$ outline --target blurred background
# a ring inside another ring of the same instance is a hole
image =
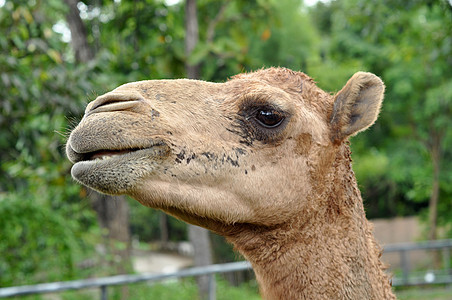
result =
[[[237,73],[273,66],[282,66],[307,73],[325,90],[336,93],[356,71],[370,71],[381,77],[387,86],[383,109],[377,122],[371,129],[352,139],[354,169],[361,189],[368,218],[375,220],[377,237],[383,244],[452,238],[452,2],[447,0],[337,0],[333,1],[297,0],[253,0],[249,1],[177,0],[0,0],[0,287],[141,272],[163,272],[196,264],[217,263],[242,259],[220,237],[187,229],[187,225],[158,211],[146,208],[129,198],[100,195],[75,183],[70,176],[71,163],[64,157],[65,138],[81,118],[86,104],[100,95],[124,83],[137,80],[187,77],[220,82]],[[139,287],[112,293],[118,299],[193,299],[197,293],[195,282],[187,280],[172,286]],[[238,277],[219,279],[220,299],[259,299],[251,272]],[[90,292],[57,294],[53,299],[90,299]],[[207,247],[208,261],[198,261],[195,255]],[[450,288],[440,299],[452,299]],[[34,299],[51,299],[45,296],[29,296]],[[423,255],[418,260],[431,264]]]

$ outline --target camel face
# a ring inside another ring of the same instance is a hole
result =
[[[362,95],[361,86],[349,82],[338,96],[334,97],[318,88],[307,75],[284,69],[268,69],[253,73],[239,75],[224,83],[212,83],[185,79],[144,81],[125,84],[98,98],[87,106],[84,117],[71,134],[67,144],[67,155],[74,164],[71,175],[78,181],[101,192],[111,194],[129,194],[146,206],[161,209],[186,221],[212,229],[211,221],[223,224],[246,223],[265,225],[280,224],[304,212],[306,208],[315,209],[308,202],[319,179],[332,163],[332,145],[369,125],[361,124],[366,108],[357,113],[348,113],[349,109],[360,105],[347,103],[352,95]]]

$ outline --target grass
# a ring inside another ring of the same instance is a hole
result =
[[[125,299],[134,300],[146,300],[150,299],[161,300],[194,300],[199,299],[197,293],[197,286],[194,278],[187,278],[185,279],[168,281],[157,283],[147,283],[131,284],[126,287],[127,293]],[[216,284],[216,290],[217,300],[262,300],[259,295],[257,285],[254,280],[249,283],[243,284],[238,287],[232,286],[223,279],[217,278]],[[17,297],[12,299],[31,300],[96,300],[100,299],[100,289],[82,289],[84,290],[72,291],[42,295],[36,295]],[[113,287],[108,287],[107,292],[109,300],[120,300],[124,286],[117,286]]]
[[[452,300],[452,287],[446,287],[443,286],[439,287],[420,287],[404,288],[400,288],[395,291],[396,295],[399,300]]]
[[[132,292],[133,286],[131,289],[130,299],[135,299],[139,300],[143,299],[163,299],[168,300],[197,299],[197,287],[195,281],[192,279],[186,279],[184,280],[176,281],[168,283],[161,283],[152,285],[146,284],[139,284],[140,288],[137,289],[137,293]],[[232,286],[224,280],[218,279],[216,289],[217,300],[227,300],[231,299],[238,300],[261,300],[257,288],[256,284],[242,284],[241,286],[237,287]]]
[[[193,300],[198,299],[196,281],[192,278],[186,278],[188,279],[174,280],[158,283],[148,283],[132,284],[127,287],[127,295],[126,299],[133,300],[146,300],[150,299],[163,300]],[[258,288],[255,281],[251,281],[238,287],[232,286],[224,280],[218,277],[216,290],[217,300],[262,300],[258,292]],[[396,288],[395,292],[399,300],[452,300],[452,286],[426,287]],[[13,299],[32,300],[46,300],[50,299],[54,300],[95,300],[100,299],[100,289],[87,289],[78,291],[70,291],[52,294],[17,297]],[[121,286],[117,287],[108,287],[108,300],[121,300]]]

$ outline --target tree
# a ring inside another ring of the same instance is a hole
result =
[[[95,191],[90,191],[89,196],[93,207],[97,214],[100,227],[106,229],[106,238],[104,243],[110,255],[109,264],[113,266],[117,274],[128,274],[132,268],[131,253],[131,240],[129,218],[129,208],[125,196],[118,196],[102,195]],[[64,0],[70,9],[66,17],[71,33],[71,42],[75,54],[76,62],[86,64],[94,59],[94,54],[88,42],[86,29],[78,11],[76,0]],[[128,288],[125,286],[121,288],[122,298],[128,298]]]
[[[68,7],[68,12],[66,16],[67,23],[70,29],[71,33],[71,42],[74,52],[76,61],[79,62],[86,63],[94,58],[94,53],[92,49],[88,43],[86,29],[82,20],[79,13],[77,6],[78,0],[64,0]]]
[[[307,72],[326,90],[335,91],[357,70],[367,70],[379,74],[388,85],[383,110],[376,126],[352,142],[355,168],[364,196],[368,215],[374,217],[422,214],[427,221],[430,212],[430,238],[435,236],[437,226],[449,226],[449,236],[452,231],[452,181],[451,82],[451,7],[446,0],[412,1],[389,1],[339,0],[319,3],[308,11],[299,0],[197,1],[198,39],[190,54],[185,52],[185,0],[170,6],[164,1],[63,0],[31,1],[5,0],[0,11],[0,127],[9,129],[0,131],[0,219],[9,225],[0,242],[0,252],[19,254],[0,258],[0,268],[1,282],[19,283],[11,278],[22,278],[27,283],[50,280],[58,273],[62,279],[85,276],[75,266],[87,256],[95,256],[94,243],[100,240],[98,225],[115,223],[113,214],[106,213],[117,208],[124,212],[125,201],[111,201],[100,194],[94,203],[101,218],[97,221],[84,189],[70,180],[70,165],[64,154],[64,140],[71,126],[82,113],[87,101],[126,82],[149,79],[190,77],[219,82],[239,72],[275,65],[283,66]],[[131,204],[133,232],[149,240],[159,238],[159,212],[141,207],[135,201]],[[185,225],[171,217],[161,222],[168,225],[168,239],[186,238]],[[63,41],[59,33],[65,25],[72,30],[71,44]],[[44,258],[55,252],[54,275],[47,271],[50,265]],[[27,228],[48,233],[40,236],[33,235]],[[215,253],[215,259],[222,260],[218,255],[233,257],[233,253]],[[187,65],[196,67],[194,75],[186,71]],[[62,241],[62,248],[55,248],[57,239]],[[11,211],[12,202],[21,210]],[[17,243],[18,239],[25,241],[26,246]]]
[[[204,266],[212,264],[212,249],[208,230],[194,225],[188,225],[188,236],[194,248],[194,262],[195,266]],[[186,30],[185,47],[186,56],[189,57],[192,53],[199,39],[196,0],[186,0],[185,9],[185,26]],[[206,275],[202,276],[198,276],[197,279],[200,299],[207,299],[209,296],[209,280],[210,276]],[[187,77],[191,79],[199,79],[200,73],[200,65],[190,63],[187,59],[186,66]],[[213,287],[212,291],[214,296],[215,289]]]
[[[444,225],[448,212],[450,192],[445,180],[451,176],[445,157],[450,157],[450,132],[446,129],[451,126],[451,50],[451,5],[446,1],[389,1],[373,2],[357,0],[331,2],[330,7],[319,3],[315,9],[323,21],[317,24],[322,31],[332,36],[328,49],[330,55],[336,61],[342,61],[352,65],[354,61],[358,61],[368,70],[379,74],[388,83],[383,113],[377,125],[372,128],[372,140],[363,135],[360,142],[354,144],[354,148],[358,153],[362,150],[375,149],[366,158],[370,163],[366,165],[376,172],[369,172],[369,168],[364,172],[371,175],[359,182],[368,186],[363,188],[365,194],[376,189],[371,186],[375,179],[375,174],[380,177],[378,181],[380,187],[375,196],[380,199],[369,199],[379,203],[375,208],[389,207],[380,211],[389,211],[392,215],[417,213],[422,207],[429,207],[429,229],[428,238],[433,239],[437,237],[437,215]],[[359,161],[356,169],[359,177]],[[377,151],[376,144],[380,145]]]
[[[3,33],[0,37],[0,127],[7,129],[0,132],[0,218],[9,229],[2,232],[1,253],[11,253],[0,258],[0,280],[3,284],[21,284],[55,280],[67,280],[79,275],[76,265],[82,260],[93,254],[92,238],[97,236],[93,230],[95,217],[80,198],[80,188],[68,177],[70,165],[65,158],[62,134],[69,124],[64,115],[79,115],[85,95],[77,93],[82,86],[89,90],[95,90],[87,74],[95,75],[101,69],[93,70],[94,66],[79,67],[65,63],[68,47],[52,29],[55,24],[64,17],[64,8],[59,1],[32,2],[16,1],[6,1],[0,8],[0,27]]]
[[[441,195],[441,182],[444,178],[442,173],[448,170],[445,166],[445,155],[451,148],[447,143],[451,134],[448,128],[452,127],[452,50],[450,46],[452,42],[450,34],[452,27],[452,10],[447,2],[433,1],[427,4],[421,4],[413,7],[409,15],[404,18],[409,21],[399,42],[398,48],[391,47],[392,66],[385,73],[397,83],[390,91],[395,96],[400,97],[406,101],[406,107],[398,112],[406,114],[406,121],[411,130],[411,134],[428,154],[429,161],[425,167],[430,170],[428,187],[430,191],[429,196],[429,227],[428,238],[433,240],[437,238],[438,213],[438,206]],[[443,201],[447,201],[448,197],[443,194]]]

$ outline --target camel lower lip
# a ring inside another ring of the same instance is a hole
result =
[[[72,166],[71,173],[72,177],[79,182],[98,191],[111,194],[123,194],[134,185],[134,181],[131,177],[136,179],[152,171],[162,161],[166,159],[170,153],[170,149],[166,144],[133,151],[96,151],[95,155],[90,155],[96,159],[86,160],[79,160]]]

